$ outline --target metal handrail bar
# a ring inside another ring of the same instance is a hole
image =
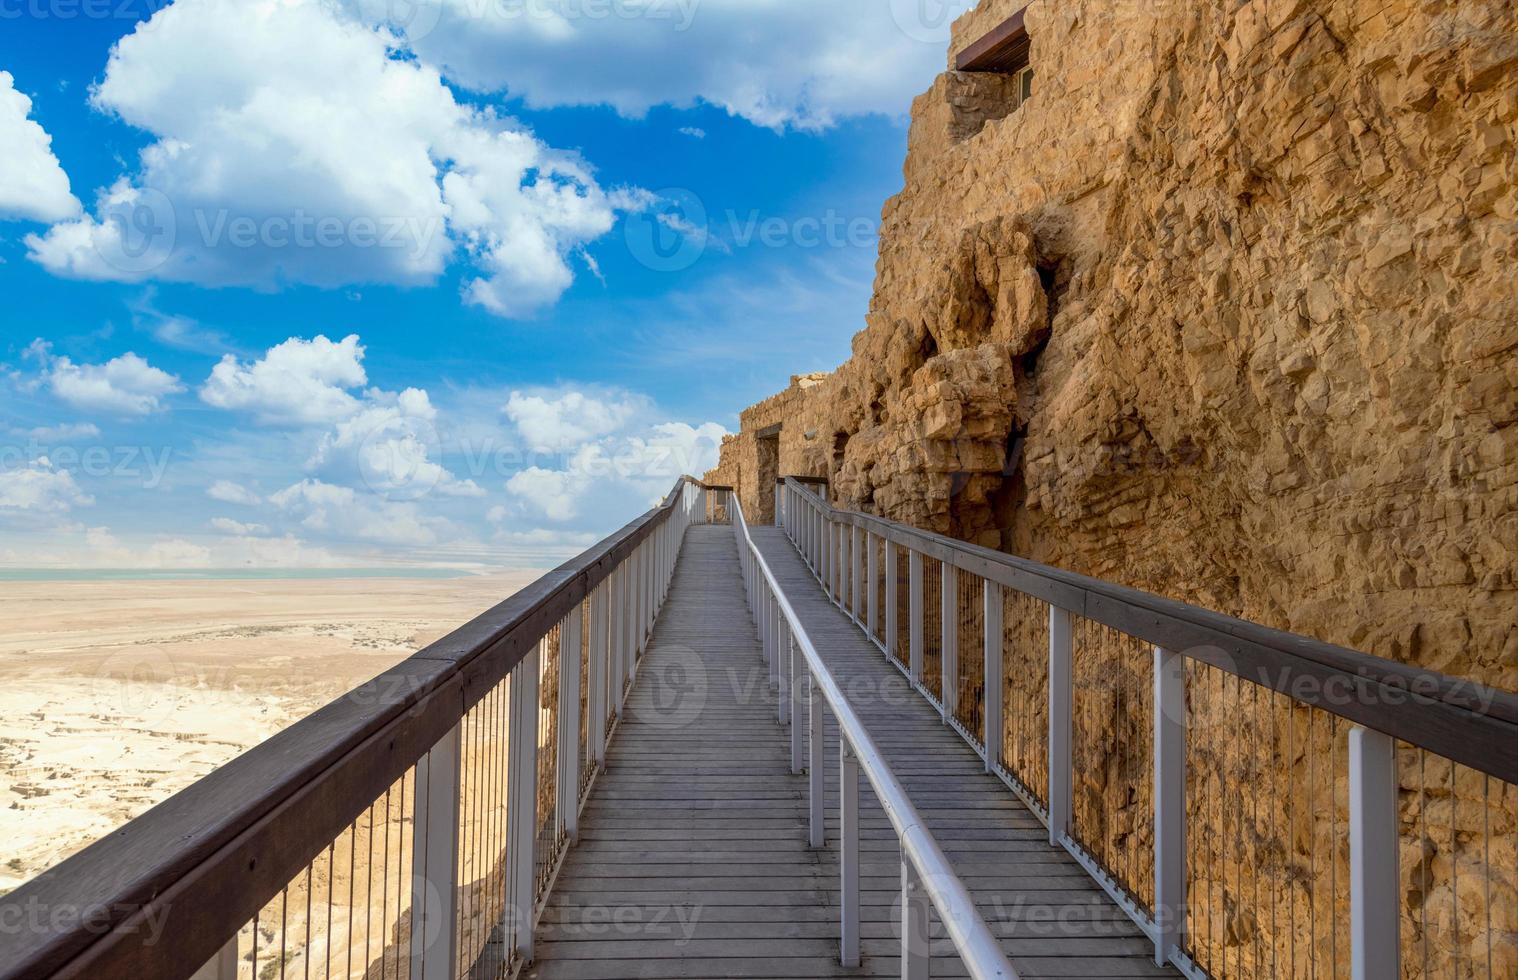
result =
[[[981,980],[1018,977],[993,934],[976,909],[973,897],[957,875],[862,721],[858,718],[752,538],[736,494],[731,505],[743,568],[756,615],[762,619],[761,604],[773,603],[779,619],[766,621],[766,657],[783,656],[774,626],[782,624],[788,650],[802,654],[810,691],[812,845],[822,847],[822,796],[825,791],[821,771],[821,704],[826,703],[840,729],[842,771],[839,791],[846,795],[843,817],[842,960],[844,966],[859,965],[859,892],[857,772],[862,769],[898,836],[903,857],[903,962],[909,964],[902,976],[927,976],[927,921],[923,901],[932,903],[971,976]],[[856,794],[849,807],[848,793]]]
[[[622,689],[595,691],[603,716],[591,728],[603,741],[620,710],[673,572],[680,537],[689,524],[703,520],[710,494],[699,481],[683,476],[660,505],[469,623],[245,753],[0,900],[0,980],[36,980],[43,977],[88,977],[92,980],[236,976],[236,933],[399,778],[432,762],[435,782],[450,776],[454,800],[441,795],[432,833],[457,844],[460,722],[498,685],[538,662],[548,632],[560,627],[579,638],[582,613],[596,625],[603,669],[590,671],[592,689],[608,680]],[[573,838],[581,781],[562,777],[556,809],[561,831]],[[538,681],[525,675],[512,689],[512,724],[529,725],[539,709],[516,695]],[[531,892],[531,820],[517,816],[526,847],[523,908],[538,904]],[[514,790],[531,814],[535,797],[524,775]],[[518,738],[512,748],[527,750],[535,768],[537,739]],[[577,700],[579,671],[558,671]],[[579,700],[558,714],[578,727]],[[416,800],[418,833],[432,801]],[[453,875],[452,862],[434,862],[434,874]],[[423,882],[446,898],[456,885]],[[449,944],[428,936],[426,955]],[[413,978],[422,980],[421,960],[414,960]],[[531,922],[520,942],[531,947]],[[591,762],[604,759],[604,744]],[[458,926],[444,922],[445,936]]]

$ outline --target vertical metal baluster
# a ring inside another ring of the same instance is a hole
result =
[[[536,784],[538,768],[537,731],[541,646],[541,641],[512,672],[508,750],[510,754],[508,798],[508,914],[513,927],[511,948],[526,962],[533,958],[533,915],[535,907],[534,859],[537,816]]]
[[[1049,831],[1051,844],[1058,845],[1070,829],[1072,813],[1071,786],[1071,756],[1073,703],[1072,674],[1072,616],[1070,612],[1051,605],[1049,633],[1049,787]]]
[[[878,585],[880,573],[878,553],[874,536],[865,532],[866,563],[865,584],[866,593],[865,602],[866,610],[865,623],[867,633],[872,643],[876,637],[880,614]]]
[[[1002,753],[1004,722],[1003,711],[1004,689],[1003,647],[1004,643],[1003,606],[1004,599],[1002,586],[985,579],[983,586],[984,704],[983,709],[985,768],[988,773],[993,772],[1000,761]]]
[[[957,570],[950,561],[941,561],[940,566],[940,668],[941,720],[946,724],[956,717],[959,681],[957,655],[958,651],[958,591]]]
[[[841,964],[845,967],[856,967],[860,965],[860,889],[861,881],[859,813],[859,777],[858,760],[847,740],[840,731],[840,792]]]
[[[456,873],[459,842],[462,725],[457,725],[416,763],[418,790],[415,805],[413,847],[412,925],[410,940],[412,980],[450,980],[456,975],[457,931],[457,888]],[[370,851],[372,855],[372,809]]]
[[[809,667],[807,673],[809,699],[808,710],[809,726],[809,841],[812,848],[822,848],[825,843],[825,784],[824,759],[825,737],[823,696],[815,674]]]
[[[801,718],[802,714],[802,700],[806,684],[803,671],[809,672],[804,663],[804,656],[798,648],[797,642],[793,636],[789,642],[789,664],[791,705],[789,712],[791,760],[791,772],[798,775],[803,771],[804,759]]]
[[[578,798],[580,754],[578,745],[580,726],[580,686],[582,647],[582,621],[580,605],[575,605],[561,628],[559,679],[559,700],[557,713],[559,746],[558,757],[558,796],[556,808],[561,831],[571,844],[578,838]]]
[[[1162,966],[1169,962],[1171,950],[1181,948],[1185,891],[1186,762],[1185,745],[1185,664],[1181,656],[1157,647],[1154,651],[1153,736],[1154,767],[1153,784],[1155,831],[1154,836],[1154,875],[1155,963]]]
[[[884,567],[882,572],[885,576],[885,645],[888,658],[896,658],[898,646],[898,620],[899,616],[898,603],[898,561],[895,552],[895,545],[888,539],[884,539]]]
[[[923,556],[915,550],[909,550],[909,659],[908,664],[909,674],[913,682],[920,685],[923,681],[924,653],[924,607]]]
[[[901,931],[902,939],[901,972],[903,980],[929,980],[931,968],[930,927],[930,901],[914,867],[903,857],[901,868],[902,890],[902,912]]]
[[[852,595],[851,603],[853,618],[856,624],[862,625],[866,618],[863,603],[863,592],[865,576],[865,563],[863,551],[864,532],[862,528],[856,526],[851,529],[851,538],[850,551],[852,564],[851,571]]]
[[[1381,980],[1400,976],[1398,792],[1395,743],[1389,736],[1356,726],[1349,731],[1351,939],[1352,977],[1356,980]]]

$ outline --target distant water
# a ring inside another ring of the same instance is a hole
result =
[[[343,568],[299,569],[277,568],[189,569],[120,569],[8,568],[0,567],[0,582],[97,581],[272,580],[383,579],[449,579],[467,577],[475,573],[460,569],[434,568]]]

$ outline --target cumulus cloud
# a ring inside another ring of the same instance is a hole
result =
[[[613,392],[594,398],[578,391],[526,396],[514,391],[505,411],[534,449],[549,448],[563,455],[559,465],[533,465],[520,470],[506,481],[505,490],[526,515],[563,523],[592,514],[623,510],[629,497],[651,503],[661,499],[680,475],[703,473],[717,464],[721,440],[727,433],[723,426],[710,422],[695,426],[681,422],[656,421],[655,408],[650,400],[625,392]],[[502,509],[491,516],[494,523],[502,523],[511,512]]]
[[[21,466],[0,468],[0,516],[21,514],[40,515],[59,515],[67,513],[76,507],[91,506],[95,500],[80,488],[69,471],[56,467],[44,457]]]
[[[356,388],[368,382],[362,363],[365,353],[357,335],[351,335],[336,343],[321,335],[309,341],[294,337],[268,350],[263,358],[246,364],[231,354],[223,357],[201,389],[200,398],[216,408],[252,413],[259,421],[269,424],[319,425],[350,417],[359,409],[359,401],[345,389]]]
[[[259,496],[241,485],[227,480],[217,480],[207,490],[207,496],[214,500],[242,506],[255,507],[264,503]]]
[[[516,426],[530,448],[554,451],[580,445],[586,441],[618,431],[639,412],[649,408],[648,400],[628,393],[599,398],[576,390],[549,396],[513,391],[503,409],[504,413]]]
[[[396,36],[326,0],[178,0],[115,45],[92,103],[156,138],[142,153],[138,168],[99,193],[93,212],[27,239],[33,259],[61,276],[114,281],[160,280],[265,287],[294,283],[327,286],[372,282],[412,285],[433,283],[460,253],[477,271],[464,282],[464,299],[503,317],[523,317],[556,300],[574,279],[568,257],[612,229],[619,208],[636,207],[642,197],[605,191],[583,160],[550,148],[518,123],[458,101],[437,70],[415,57],[395,57]]]
[[[47,344],[37,340],[29,349],[29,354],[42,364],[41,379],[56,397],[73,407],[83,410],[101,411],[124,416],[144,416],[162,409],[164,397],[183,390],[178,378],[154,367],[134,353],[128,353],[99,365],[77,364],[66,356],[53,356]]]
[[[535,108],[575,105],[609,105],[626,116],[638,117],[657,104],[686,107],[705,102],[764,127],[821,130],[846,117],[873,114],[900,116],[943,68],[943,52],[953,18],[976,4],[974,0],[925,3],[918,0],[654,0],[593,5],[580,0],[532,0],[526,3],[479,3],[474,0],[434,0],[416,5],[424,12],[409,25],[416,51],[462,85],[478,90],[508,90]],[[360,8],[381,17],[394,6],[382,0],[354,0]]]
[[[357,492],[354,488],[337,486],[312,479],[306,479],[270,496],[270,502],[312,531],[398,546],[418,546],[435,544],[449,529],[447,521],[425,515],[416,504],[406,501],[388,501]]]
[[[461,480],[432,458],[442,452],[435,422],[437,414],[425,390],[408,389],[397,395],[371,391],[372,403],[325,435],[306,466],[316,474],[354,484],[359,484],[388,499],[417,499],[433,492],[456,497],[483,497],[484,491],[470,480]]]
[[[81,205],[71,192],[69,179],[51,148],[51,136],[36,122],[31,119],[32,103],[27,96],[16,90],[13,75],[0,70],[0,147],[4,148],[0,153],[0,219],[15,218],[44,222],[60,222],[74,217],[81,212]]]

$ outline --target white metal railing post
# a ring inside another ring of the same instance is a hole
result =
[[[850,526],[839,522],[837,526],[838,546],[837,603],[848,614],[848,601],[850,597],[850,584],[851,558],[849,550],[850,541],[849,532]]]
[[[789,711],[790,731],[791,765],[791,773],[798,775],[803,771],[804,765],[803,732],[801,723],[806,682],[803,672],[803,659],[798,650],[793,636],[790,643],[789,660],[791,707]]]
[[[778,721],[783,726],[789,722],[791,708],[791,658],[790,649],[791,643],[789,626],[781,617],[778,638],[776,662],[773,677],[776,687]]]
[[[956,715],[958,694],[958,668],[957,664],[959,625],[957,587],[957,569],[949,562],[941,562],[940,610],[941,630],[941,692],[942,720],[947,724]]]
[[[580,697],[583,633],[582,605],[576,605],[570,612],[561,631],[557,721],[558,727],[558,780],[556,810],[562,832],[572,844],[578,837],[578,799],[581,753],[579,743],[581,701]]]
[[[807,672],[809,700],[808,706],[809,754],[808,762],[809,797],[809,839],[812,848],[822,848],[825,843],[825,763],[824,759],[825,737],[823,696],[815,674],[809,668]]]
[[[923,556],[915,550],[909,550],[909,675],[915,683],[921,683],[924,671],[924,609]]]
[[[780,724],[785,724],[789,712],[787,667],[785,663],[789,646],[789,625],[776,604],[775,608],[776,630],[776,640],[771,672],[771,682],[776,692],[777,702],[777,717]]]
[[[876,633],[880,614],[878,597],[879,593],[879,576],[880,572],[876,545],[873,536],[866,532],[865,537],[866,561],[865,584],[866,593],[865,604],[865,625],[868,636],[873,640]]]
[[[612,570],[608,580],[608,592],[606,600],[608,623],[608,653],[607,698],[609,713],[620,718],[622,714],[621,680],[626,630],[623,625],[624,608],[622,600],[624,571],[620,564]]]
[[[419,980],[453,980],[456,973],[457,884],[456,877],[460,807],[461,725],[457,725],[417,762],[415,773],[416,799],[413,828],[412,911],[410,945],[411,976]]]
[[[539,706],[540,661],[542,641],[512,670],[508,714],[508,775],[507,914],[512,936],[511,947],[525,962],[533,957],[533,921],[536,903],[535,886],[535,841],[537,818],[537,726]]]
[[[777,482],[774,497],[774,524],[778,527],[783,527],[784,523],[784,491],[783,484]]]
[[[1349,733],[1349,814],[1352,977],[1356,980],[1377,980],[1400,977],[1399,920],[1400,909],[1398,784],[1395,739],[1381,733],[1356,726]]]
[[[1058,845],[1070,831],[1072,810],[1071,791],[1072,774],[1071,770],[1072,716],[1073,705],[1072,664],[1073,623],[1070,612],[1050,605],[1049,698],[1049,731],[1048,740],[1049,762],[1049,831],[1051,844]]]
[[[1185,661],[1180,655],[1157,647],[1154,652],[1154,766],[1153,783],[1154,809],[1154,882],[1155,962],[1162,967],[1169,962],[1173,950],[1180,949],[1185,921],[1186,730]]]
[[[235,936],[225,945],[204,965],[193,974],[190,980],[238,980],[238,937]]]
[[[855,525],[850,532],[851,576],[852,592],[851,609],[853,618],[856,624],[864,624],[866,617],[863,602],[865,567],[863,545],[864,531]]]
[[[833,579],[832,570],[832,527],[821,509],[817,507],[817,536],[820,541],[823,554],[821,558],[821,578],[823,578],[823,592],[827,594],[827,598],[832,598],[833,593],[832,584]]]
[[[606,724],[608,717],[606,692],[608,669],[607,583],[603,582],[591,594],[590,635],[587,653],[589,658],[589,689],[587,693],[589,763],[597,772],[604,766],[606,755]]]
[[[984,725],[985,768],[988,773],[994,771],[1000,762],[1003,746],[1003,706],[1005,681],[1002,662],[1004,645],[1003,602],[1003,590],[1001,584],[983,580],[983,629],[984,651],[983,707],[982,714]]]
[[[930,902],[915,868],[903,857],[901,868],[902,902],[901,936],[902,940],[901,967],[903,980],[929,980],[931,967]]]
[[[883,558],[884,566],[882,573],[885,577],[885,645],[888,657],[895,657],[898,641],[898,592],[899,588],[898,575],[899,564],[895,552],[895,545],[888,539],[883,539]]]
[[[847,739],[840,735],[840,862],[841,885],[840,906],[841,928],[841,964],[845,967],[856,967],[860,965],[860,892],[861,883],[859,805],[859,769],[858,760]]]

